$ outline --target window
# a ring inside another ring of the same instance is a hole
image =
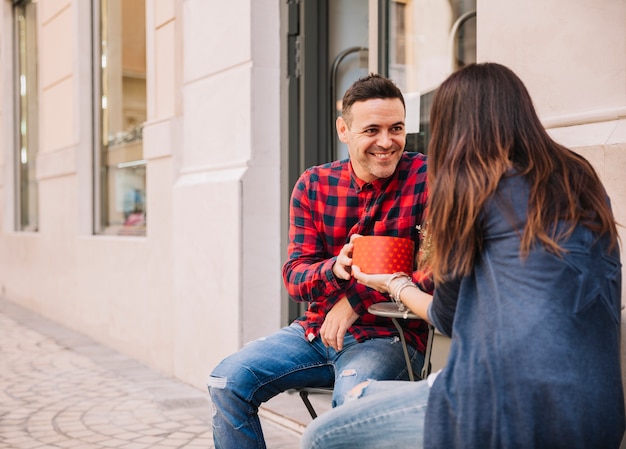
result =
[[[30,0],[14,1],[15,64],[16,70],[15,83],[16,87],[15,110],[17,131],[16,136],[16,190],[17,194],[16,221],[16,228],[21,231],[38,231],[38,183],[36,177],[36,159],[38,148],[38,81],[36,15],[36,2]]]
[[[96,167],[96,234],[145,235],[146,225],[146,162],[143,157],[142,129],[146,118],[146,55],[145,0],[94,0],[97,5],[94,9],[96,39],[95,83],[96,99],[95,103]]]
[[[407,150],[425,153],[428,145],[430,107],[435,90],[444,79],[454,71],[469,63],[476,62],[476,0],[432,0],[428,2],[413,0],[390,0],[388,4],[389,10],[387,27],[389,35],[388,44],[388,74],[397,83],[404,93],[407,104]]]

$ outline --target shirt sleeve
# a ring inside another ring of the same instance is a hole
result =
[[[458,295],[460,287],[461,279],[457,279],[435,285],[433,300],[430,305],[428,311],[428,319],[442,334],[451,337],[455,313],[458,299]]]
[[[293,190],[290,205],[290,216],[288,258],[283,267],[283,279],[287,292],[291,299],[300,302],[311,302],[332,296],[345,286],[347,281],[337,279],[332,270],[337,256],[329,257],[325,250],[324,242],[319,231],[316,227],[312,216],[310,200],[307,195],[309,188],[309,177],[307,171],[300,178]]]
[[[412,273],[412,278],[413,282],[423,291],[432,295],[434,290],[434,283],[432,278],[432,274],[430,270],[418,270]]]

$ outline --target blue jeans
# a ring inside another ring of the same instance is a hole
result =
[[[385,379],[396,380],[409,379],[401,343],[397,337],[371,339],[358,344],[352,335],[346,333],[343,350],[339,352],[324,346],[319,337],[312,342],[306,340],[302,326],[296,322],[271,335],[251,342],[236,353],[226,358],[214,369],[207,383],[213,404],[213,435],[216,449],[266,448],[257,412],[259,405],[286,390],[301,387],[333,387],[333,406],[341,405],[345,395],[352,387],[365,380],[372,379]],[[420,372],[424,359],[423,354],[409,346],[409,353],[415,372]]]
[[[301,449],[389,449],[406,448],[423,449],[424,422],[430,387],[427,381],[411,382],[384,381],[372,382],[366,386],[358,399],[347,399],[344,405],[321,415],[308,426],[301,440]]]

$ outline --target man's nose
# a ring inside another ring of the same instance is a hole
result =
[[[390,148],[393,142],[392,135],[388,132],[390,131],[383,131],[385,130],[381,131],[378,137],[377,145],[382,148]]]

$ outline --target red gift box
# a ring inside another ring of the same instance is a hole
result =
[[[363,273],[376,274],[402,272],[406,273],[410,275],[413,271],[414,261],[414,244],[413,240],[405,238],[386,236],[365,236],[354,239],[353,244],[353,264],[359,267]]]

